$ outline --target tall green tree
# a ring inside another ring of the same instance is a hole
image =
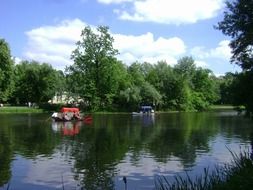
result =
[[[111,104],[112,98],[116,95],[116,91],[118,86],[118,82],[116,79],[117,75],[116,70],[117,72],[119,62],[115,58],[118,52],[117,50],[113,48],[113,37],[109,33],[109,28],[105,26],[100,26],[94,31],[88,26],[83,29],[81,36],[81,40],[77,42],[77,48],[73,51],[72,58],[74,60],[74,64],[70,66],[67,70],[70,79],[75,80],[75,89],[78,94],[92,105],[93,109],[97,109],[105,106],[109,101]]]
[[[162,97],[158,90],[151,84],[149,82],[145,82],[141,87],[141,92],[140,94],[142,98],[142,102],[140,102],[144,105],[151,105],[156,106],[160,104]]]
[[[253,11],[253,1],[249,0],[236,0],[232,1],[226,1],[226,11],[224,12],[224,16],[223,21],[219,22],[216,28],[222,31],[222,33],[226,35],[231,37],[232,39],[230,43],[230,47],[232,48],[232,61],[241,66],[243,70],[252,70],[253,68]]]
[[[175,109],[175,98],[178,97],[178,82],[176,78],[175,72],[174,72],[172,67],[165,62],[164,61],[160,61],[152,67],[149,71],[145,79],[157,89],[161,96],[161,100],[158,106],[159,108],[164,109],[170,108],[171,109]]]
[[[123,106],[124,109],[130,111],[138,109],[138,108],[141,103],[142,98],[140,92],[141,94],[141,88],[137,86],[133,85],[130,85],[129,87],[124,90],[121,90],[119,96],[120,100],[119,104],[120,102],[121,107]]]
[[[132,87],[129,89],[133,89],[130,91],[128,91],[132,93],[132,97],[139,101],[137,103],[136,101],[136,106],[140,106],[141,104],[157,106],[161,101],[162,96],[160,94],[153,84],[151,84],[147,79],[151,76],[149,76],[151,71],[153,70],[153,66],[151,64],[147,63],[142,63],[134,62],[128,69],[128,71],[130,75]],[[136,93],[140,92],[139,93],[139,94]],[[139,98],[140,100],[137,99]]]
[[[193,57],[182,57],[175,66],[174,69],[177,75],[177,81],[179,82],[176,87],[179,87],[179,95],[177,99],[178,108],[185,110],[199,110],[208,109],[209,105],[217,101],[219,97],[218,94],[219,93],[217,85],[213,75],[210,70],[196,67]]]
[[[192,106],[193,101],[192,98],[193,90],[193,86],[192,79],[195,73],[196,67],[196,66],[194,62],[194,59],[191,57],[186,56],[178,60],[178,62],[174,67],[174,71],[177,77],[177,82],[178,92],[177,96],[175,100],[176,104],[176,108],[182,110],[190,110],[194,109],[193,104]]]
[[[193,58],[189,56],[185,56],[185,57],[180,58],[177,63],[174,67],[175,72],[182,76],[182,77],[190,82],[191,82],[191,80],[194,74],[195,74],[196,66]]]
[[[224,13],[224,17],[222,21],[217,24],[216,28],[222,31],[222,33],[232,38],[230,45],[232,49],[232,56],[231,61],[239,65],[244,71],[239,75],[237,83],[239,88],[234,91],[236,97],[238,98],[237,103],[239,102],[244,105],[249,113],[253,113],[253,107],[252,103],[253,95],[251,92],[253,91],[253,85],[252,87],[253,82],[252,78],[253,74],[253,1],[243,0],[237,0],[233,1],[226,1],[226,10]],[[248,97],[243,99],[239,97]]]
[[[4,39],[0,39],[0,102],[6,102],[8,99],[13,89],[13,69],[14,65],[13,61],[11,57],[11,52],[8,44]]]
[[[119,95],[120,99],[120,104],[123,105],[124,105],[125,110],[131,111],[139,108],[140,104],[142,104],[142,102],[141,89],[145,82],[145,78],[142,71],[142,64],[137,62],[133,62],[127,69],[128,83],[124,90],[122,88]]]
[[[197,68],[192,79],[193,89],[192,99],[194,108],[198,110],[201,110],[206,109],[212,104],[216,102],[219,98],[219,89],[216,82],[215,77],[209,69]]]

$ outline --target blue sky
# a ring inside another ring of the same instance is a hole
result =
[[[6,0],[0,0],[1,9],[0,16],[0,38],[4,38],[9,44],[13,55],[17,63],[21,60],[35,60],[41,62],[46,62],[52,64],[54,68],[64,70],[65,67],[73,63],[70,57],[71,53],[75,48],[75,44],[79,39],[81,31],[84,27],[88,25],[95,29],[98,25],[104,25],[109,26],[111,35],[114,37],[114,47],[120,51],[118,58],[128,65],[135,61],[155,63],[160,60],[165,60],[169,64],[173,66],[178,60],[184,56],[192,56],[198,66],[209,68],[217,75],[223,74],[227,72],[231,72],[240,71],[239,67],[228,62],[231,56],[230,49],[228,45],[230,39],[214,28],[218,21],[222,21],[224,8],[224,0],[111,0]]]

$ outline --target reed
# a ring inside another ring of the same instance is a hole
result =
[[[164,176],[157,176],[155,180],[155,189],[160,190],[222,190],[248,190],[253,189],[253,167],[252,152],[250,155],[250,151],[243,152],[236,154],[230,151],[233,157],[232,162],[221,167],[217,166],[214,170],[210,171],[209,168],[205,168],[203,173],[201,176],[197,176],[195,179],[191,178],[186,171],[186,178],[179,175],[175,176],[173,182],[171,182]]]

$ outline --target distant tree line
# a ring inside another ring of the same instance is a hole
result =
[[[239,0],[236,2],[226,4],[230,11],[225,12],[224,21],[220,22],[216,28],[223,31],[222,32],[235,38],[231,43],[233,54],[232,60],[243,67],[243,73],[227,73],[225,76],[217,77],[208,69],[197,67],[192,57],[186,56],[179,59],[176,65],[171,66],[164,61],[160,61],[155,64],[135,62],[128,66],[117,59],[118,50],[114,49],[113,44],[113,39],[109,32],[109,28],[104,26],[99,26],[96,31],[92,30],[89,26],[85,27],[81,34],[81,40],[77,42],[76,48],[71,55],[74,64],[66,68],[65,72],[55,70],[50,64],[33,61],[23,61],[19,64],[15,65],[13,62],[8,44],[4,39],[0,39],[0,102],[3,103],[7,102],[13,104],[24,104],[28,102],[43,103],[47,102],[56,94],[67,93],[71,96],[76,96],[83,100],[82,105],[84,109],[95,111],[130,111],[135,110],[141,105],[150,105],[160,110],[204,110],[214,103],[225,104],[244,105],[250,114],[253,110],[253,87],[252,36],[252,27],[236,28],[242,25],[252,26],[252,5],[246,6],[252,2]],[[242,22],[242,18],[237,16],[233,17],[228,15],[241,14],[246,11],[246,14],[250,14],[246,23]],[[240,8],[239,4],[245,5]],[[244,33],[240,31],[249,30]],[[241,41],[245,44],[239,43]]]
[[[50,64],[33,61],[24,61],[15,65],[13,62],[8,44],[1,38],[1,59],[0,82],[1,86],[0,101],[3,103],[9,103],[17,105],[23,105],[29,102],[33,102],[39,104],[47,102],[57,93],[61,94],[68,91],[70,97],[77,95],[83,100],[83,107],[88,110],[130,111],[136,109],[141,105],[151,105],[161,110],[200,110],[207,109],[208,106],[218,101],[220,96],[219,91],[218,80],[210,70],[201,68],[196,66],[192,57],[184,57],[179,60],[177,64],[173,67],[162,60],[156,64],[134,62],[131,66],[127,66],[115,58],[117,51],[112,47],[113,39],[108,32],[108,27],[100,26],[97,33],[93,32],[90,27],[86,27],[82,33],[82,40],[77,43],[77,49],[73,52],[72,57],[75,63],[67,68],[65,72],[55,70]]]

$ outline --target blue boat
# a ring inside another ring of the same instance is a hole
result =
[[[141,105],[140,110],[139,112],[132,112],[132,115],[150,115],[155,113],[153,108],[151,107],[153,106],[142,106]]]

